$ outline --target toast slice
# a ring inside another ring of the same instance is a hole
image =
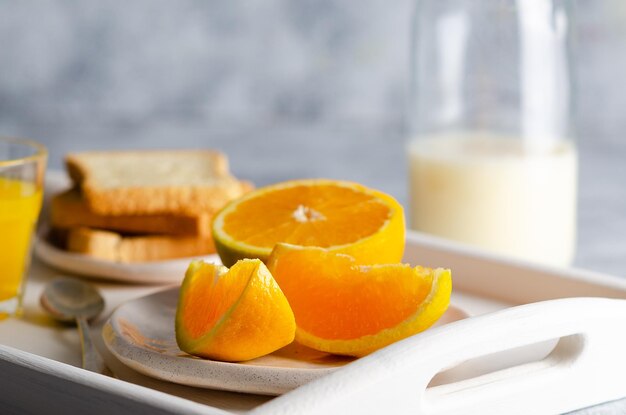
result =
[[[88,255],[99,259],[117,262],[127,263],[144,262],[205,255],[215,253],[215,247],[211,237],[203,238],[188,236],[125,236],[115,232],[98,230],[84,227],[70,229],[67,233],[67,251]]]
[[[50,206],[50,221],[53,228],[62,229],[80,227],[96,228],[117,231],[124,233],[198,236],[209,237],[211,232],[210,224],[213,214],[206,212],[195,214],[157,214],[135,215],[103,215],[93,212],[82,197],[77,189],[72,189],[53,196]]]
[[[221,208],[229,201],[242,195],[252,187],[249,183],[240,181],[229,174],[227,158],[221,152],[208,150],[146,150],[142,151],[99,151],[68,154],[66,158],[66,165],[71,178],[79,185],[90,210],[103,215],[178,214],[184,213],[213,212]]]

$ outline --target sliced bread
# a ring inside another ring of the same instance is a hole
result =
[[[100,259],[124,263],[145,262],[206,255],[214,253],[215,249],[212,237],[205,238],[178,236],[126,236],[113,232],[82,227],[68,230],[66,245],[68,251],[87,255]]]
[[[92,211],[104,215],[128,215],[173,213],[173,214],[208,211],[216,211],[229,201],[240,196],[252,187],[249,183],[240,181],[229,174],[227,158],[221,152],[208,150],[152,150],[148,151],[99,151],[68,154],[66,158],[67,169],[71,177],[80,188],[87,204]]]
[[[125,233],[173,235],[209,236],[211,231],[210,224],[213,214],[206,212],[195,214],[157,214],[135,215],[101,215],[91,210],[77,189],[72,189],[53,196],[50,206],[50,221],[53,228],[62,229],[80,227],[96,228],[117,231]]]

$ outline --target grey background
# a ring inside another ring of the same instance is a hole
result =
[[[171,2],[161,0],[109,1],[105,2],[60,0],[7,0],[0,4],[0,37],[2,68],[0,75],[0,120],[3,131],[18,133],[38,125],[58,126],[78,123],[140,125],[160,120],[196,122],[215,127],[255,126],[264,128],[288,124],[343,125],[398,125],[404,106],[412,0],[389,2],[379,0],[347,1],[234,0],[229,2],[186,0]],[[612,139],[626,128],[626,120],[620,115],[626,101],[620,81],[626,68],[626,59],[622,59],[626,38],[626,6],[619,0],[577,0],[574,26],[577,36],[576,79],[579,93],[577,111],[582,138]]]
[[[0,134],[34,138],[47,144],[51,151],[50,167],[61,168],[63,154],[71,150],[162,147],[215,147],[228,152],[234,173],[259,185],[297,177],[322,176],[355,180],[386,190],[406,202],[406,171],[401,117],[405,108],[412,0],[299,0],[243,0],[217,1],[182,0],[88,1],[64,0],[5,0],[0,5]],[[626,276],[626,196],[623,183],[626,178],[626,116],[626,3],[620,0],[581,0],[576,3],[577,48],[574,75],[577,88],[575,116],[581,158],[578,255],[575,265]],[[609,406],[592,413],[609,413]]]

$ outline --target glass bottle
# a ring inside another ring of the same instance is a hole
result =
[[[570,119],[569,8],[563,0],[418,0],[413,24],[411,101],[407,120],[409,165],[410,223],[413,229],[484,248],[498,253],[538,262],[560,265],[569,265],[574,256],[576,221],[577,156]]]

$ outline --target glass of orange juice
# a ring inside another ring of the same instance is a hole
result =
[[[22,307],[22,299],[26,277],[30,261],[31,242],[33,237],[42,202],[43,184],[47,158],[47,149],[42,145],[30,140],[0,137],[0,320],[10,315],[20,315]]]

